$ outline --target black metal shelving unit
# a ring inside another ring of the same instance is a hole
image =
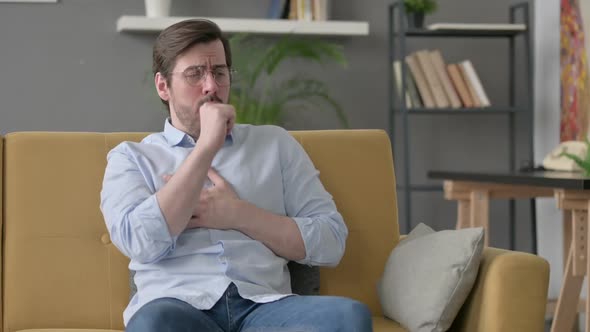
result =
[[[528,2],[519,3],[509,7],[509,23],[521,23],[525,25],[525,30],[432,30],[407,28],[406,15],[404,11],[403,0],[399,0],[389,6],[389,62],[389,130],[392,142],[402,139],[402,157],[403,163],[396,162],[396,169],[403,168],[403,177],[398,177],[401,181],[397,188],[404,200],[405,220],[404,224],[406,233],[410,231],[412,227],[411,195],[415,191],[442,191],[442,186],[428,185],[418,185],[411,183],[410,130],[409,118],[413,116],[435,116],[440,115],[475,116],[483,114],[495,114],[508,117],[509,141],[507,163],[507,170],[515,170],[516,156],[515,148],[516,132],[516,115],[524,112],[526,121],[530,126],[530,142],[527,157],[532,166],[534,149],[533,144],[533,102],[533,48],[531,32],[532,23],[530,13],[530,6]],[[407,68],[404,59],[407,54],[407,38],[431,38],[504,39],[508,39],[509,59],[509,80],[508,84],[509,94],[509,102],[507,107],[465,108],[454,109],[426,108],[412,108],[408,109],[403,98],[398,98],[393,73],[393,62],[399,59],[402,63],[401,70],[401,96],[405,96]],[[524,44],[522,54],[525,66],[526,94],[526,106],[515,107],[515,84],[516,78],[515,63],[518,55],[516,51],[516,37],[522,37]],[[509,203],[510,225],[510,246],[512,250],[515,246],[515,201],[511,199]],[[533,240],[533,251],[536,251],[535,203],[531,199],[531,209]],[[401,117],[402,127],[401,133],[397,133],[395,129],[395,116]]]

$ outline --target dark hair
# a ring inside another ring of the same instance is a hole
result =
[[[154,76],[159,72],[167,81],[170,87],[171,81],[171,73],[176,63],[177,58],[193,46],[200,43],[208,43],[217,40],[221,41],[224,48],[226,64],[231,68],[232,64],[230,45],[227,38],[224,37],[221,30],[218,25],[209,20],[203,19],[190,19],[173,24],[162,31],[157,38],[153,48],[153,63],[152,68]],[[161,99],[168,109],[169,111],[169,105],[167,101]]]

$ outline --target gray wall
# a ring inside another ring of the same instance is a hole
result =
[[[559,143],[560,109],[560,33],[559,29],[560,19],[560,4],[558,0],[548,0],[537,3],[536,14],[539,19],[536,23],[536,31],[537,37],[536,50],[537,58],[535,72],[536,77],[535,96],[536,111],[535,118],[535,156],[538,163],[542,162],[543,157],[553,149]],[[557,208],[554,198],[537,199],[537,210],[539,230],[538,236],[539,240],[539,254],[548,260],[552,266],[550,274],[549,298],[557,299],[563,277],[562,268],[563,264],[563,229],[561,213]],[[587,293],[582,291],[583,296]]]
[[[0,133],[28,130],[93,131],[156,131],[161,129],[165,114],[154,94],[149,75],[151,64],[151,47],[156,35],[122,34],[116,32],[116,20],[121,15],[143,15],[143,0],[61,0],[56,4],[0,4],[0,74],[3,78],[0,82]],[[387,128],[388,114],[387,61],[387,6],[391,1],[375,0],[333,0],[332,15],[333,19],[369,21],[371,34],[367,37],[333,39],[344,45],[349,63],[348,70],[327,66],[323,72],[335,96],[343,105],[353,128]],[[428,169],[455,168],[489,170],[506,168],[508,146],[506,118],[498,115],[458,116],[416,117],[412,119],[415,182],[426,182],[425,174]],[[454,62],[467,58],[472,60],[493,103],[502,105],[507,103],[507,43],[501,41],[422,40],[411,43],[412,49],[441,48],[446,61]],[[426,21],[507,22],[509,0],[441,0],[436,14],[428,17]],[[186,16],[264,17],[269,1],[200,1],[174,0],[172,14]],[[454,204],[443,200],[440,192],[415,194],[413,225],[423,221],[437,229],[454,228],[456,213]],[[287,129],[326,129],[339,127],[336,119],[330,113],[292,115],[287,119]],[[493,202],[491,217],[491,241],[494,246],[507,247],[507,205],[503,202]],[[526,205],[519,204],[518,249],[530,250],[530,235]],[[526,154],[526,125],[520,123],[519,153]],[[395,157],[400,160],[399,144],[395,144]],[[365,172],[371,170],[359,170],[359,177]]]

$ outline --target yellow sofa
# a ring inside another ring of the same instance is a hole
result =
[[[99,194],[108,151],[123,140],[139,141],[147,133],[77,133],[23,132],[7,134],[0,143],[3,153],[3,176],[1,180],[3,200],[2,293],[2,326],[4,332],[24,331],[123,331],[122,312],[129,300],[128,261],[111,243],[99,208]],[[365,302],[374,313],[374,331],[405,331],[399,324],[383,317],[376,291],[376,285],[388,256],[399,240],[394,172],[390,142],[386,133],[378,130],[292,132],[312,158],[326,187],[333,195],[350,231],[345,255],[338,268],[321,268],[321,293],[347,296]],[[548,263],[535,255],[488,248],[485,252],[475,286],[452,327],[452,331],[520,332],[542,332],[548,281]]]

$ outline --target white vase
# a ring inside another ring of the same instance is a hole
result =
[[[166,17],[170,15],[171,1],[173,0],[145,0],[145,4],[146,14],[147,17]]]

